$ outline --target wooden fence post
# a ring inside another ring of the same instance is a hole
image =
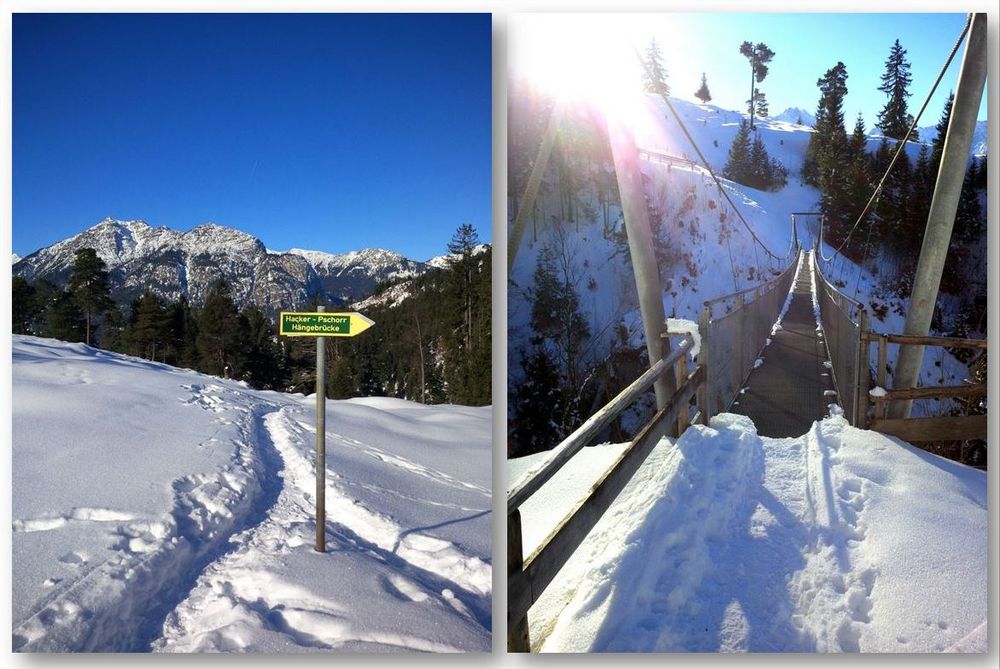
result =
[[[699,330],[701,341],[701,345],[697,363],[703,370],[703,381],[697,392],[697,398],[698,410],[701,415],[702,424],[708,425],[711,417],[711,390],[710,386],[711,372],[709,354],[709,329],[711,314],[711,306],[705,305],[699,316]]]
[[[523,552],[521,518],[519,509],[516,509],[507,516],[507,567],[508,583],[511,576],[523,570]],[[523,615],[520,620],[512,621],[508,619],[507,642],[508,652],[530,652],[530,640],[527,615]]]

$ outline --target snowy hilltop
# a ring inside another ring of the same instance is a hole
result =
[[[344,303],[371,295],[379,284],[426,272],[427,264],[410,260],[395,252],[382,249],[368,249],[339,255],[296,249],[286,252],[269,251],[258,238],[235,229],[207,222],[183,233],[164,227],[153,227],[140,220],[123,221],[108,218],[81,233],[21,258],[14,258],[13,273],[33,283],[42,279],[64,285],[71,274],[75,252],[82,247],[93,247],[109,269],[113,298],[120,303],[128,303],[147,289],[170,302],[185,296],[192,304],[200,305],[216,281],[223,278],[229,285],[235,302],[241,307],[253,304],[268,313],[305,303],[312,294],[324,294],[334,301]]]
[[[314,552],[314,397],[250,390],[245,384],[56,340],[15,336],[13,343],[13,649],[17,651],[306,652],[325,651],[489,651],[491,641],[490,408],[419,404],[386,397],[327,402],[327,553]]]

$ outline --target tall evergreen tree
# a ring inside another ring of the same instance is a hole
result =
[[[152,360],[163,360],[164,349],[168,336],[167,312],[161,299],[155,294],[147,290],[133,302],[130,322],[127,336],[136,355]]]
[[[723,176],[728,179],[745,184],[752,173],[750,130],[750,124],[745,120],[741,120],[739,128],[730,147],[727,160],[723,170]]]
[[[936,135],[932,142],[929,167],[935,181],[942,157],[943,153],[944,144],[952,111],[954,100],[954,92],[950,92],[943,109],[942,115],[936,126]]]
[[[83,342],[86,336],[84,318],[72,294],[58,290],[49,302],[43,318],[43,325],[39,335],[49,337],[69,342]]]
[[[908,113],[906,100],[911,95],[908,90],[911,83],[910,64],[906,59],[906,50],[902,48],[900,42],[896,39],[885,64],[885,71],[881,76],[881,84],[877,89],[888,96],[886,104],[878,115],[878,124],[884,135],[893,139],[902,140],[913,121],[913,117]],[[916,130],[910,137],[916,141]]]
[[[837,159],[846,143],[846,130],[844,126],[843,102],[848,90],[846,85],[847,75],[846,67],[841,61],[829,70],[816,82],[821,94],[816,113],[815,131],[811,134],[803,167],[803,178],[809,185],[818,186],[825,173],[837,167],[830,162]]]
[[[693,94],[704,104],[710,102],[712,98],[708,87],[705,73],[703,72],[701,80],[701,84],[697,91]]]
[[[241,352],[242,342],[242,333],[239,321],[239,316],[226,281],[219,280],[213,287],[207,296],[199,317],[196,343],[198,348],[201,370],[211,374],[227,376],[232,374]]]
[[[22,276],[12,276],[12,298],[11,302],[12,330],[13,334],[33,334],[32,326],[37,314],[35,298],[35,289]]]
[[[751,89],[748,104],[748,109],[751,130],[755,127],[754,119],[757,114],[756,105],[758,99],[757,93],[757,84],[762,82],[766,77],[769,71],[769,65],[775,54],[765,43],[759,43],[755,45],[748,41],[744,41],[740,46],[739,51],[749,62],[751,69]]]
[[[667,72],[663,64],[663,60],[662,53],[655,39],[651,38],[650,42],[646,49],[644,60],[646,65],[643,72],[643,83],[645,92],[661,95],[670,95],[670,88],[667,82]]]
[[[85,341],[90,346],[92,329],[92,317],[102,312],[111,306],[110,290],[105,263],[101,259],[93,248],[86,247],[76,250],[73,270],[68,285],[68,289],[77,305],[85,315]]]

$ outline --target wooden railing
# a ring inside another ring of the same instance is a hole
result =
[[[704,370],[700,365],[688,373],[686,359],[693,343],[688,335],[668,357],[657,362],[557,446],[542,460],[527,471],[509,491],[507,501],[508,586],[507,597],[508,650],[512,652],[529,652],[530,646],[527,615],[529,610],[620,493],[661,438],[671,431],[676,419],[680,433],[689,423],[690,404],[704,378]],[[579,501],[530,555],[524,556],[519,507],[542,487],[552,476],[628,407],[650,388],[657,379],[672,370],[681,380],[675,392],[666,403],[639,432],[613,464],[592,487],[589,495]]]
[[[910,442],[959,441],[985,439],[987,434],[987,415],[918,417],[914,418],[888,418],[889,406],[893,401],[950,398],[963,398],[972,399],[985,396],[987,391],[986,384],[965,384],[957,386],[923,387],[886,389],[888,344],[946,347],[953,348],[987,349],[987,341],[974,339],[870,333],[866,332],[861,336],[866,360],[872,343],[878,343],[876,381],[882,392],[871,397],[874,408],[873,416],[868,425],[870,429],[895,436]]]

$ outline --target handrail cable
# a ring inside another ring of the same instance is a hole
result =
[[[750,234],[752,238],[768,255],[777,260],[784,260],[770,251],[768,247],[763,243],[724,189],[723,185],[710,166],[704,155],[665,93],[660,91],[659,95],[666,104],[699,157],[715,183],[719,191],[728,202]],[[652,76],[649,66],[637,48],[633,47],[635,54],[643,68],[648,75]]]
[[[894,155],[883,176],[873,192],[861,214],[844,240],[834,253],[838,254],[849,240],[854,231],[866,216],[872,204],[876,199],[898,158],[905,148],[906,142],[917,125],[920,119],[952,61],[971,26],[973,14],[969,13],[966,23],[936,79],[918,113],[913,120],[903,139],[899,141]]]

